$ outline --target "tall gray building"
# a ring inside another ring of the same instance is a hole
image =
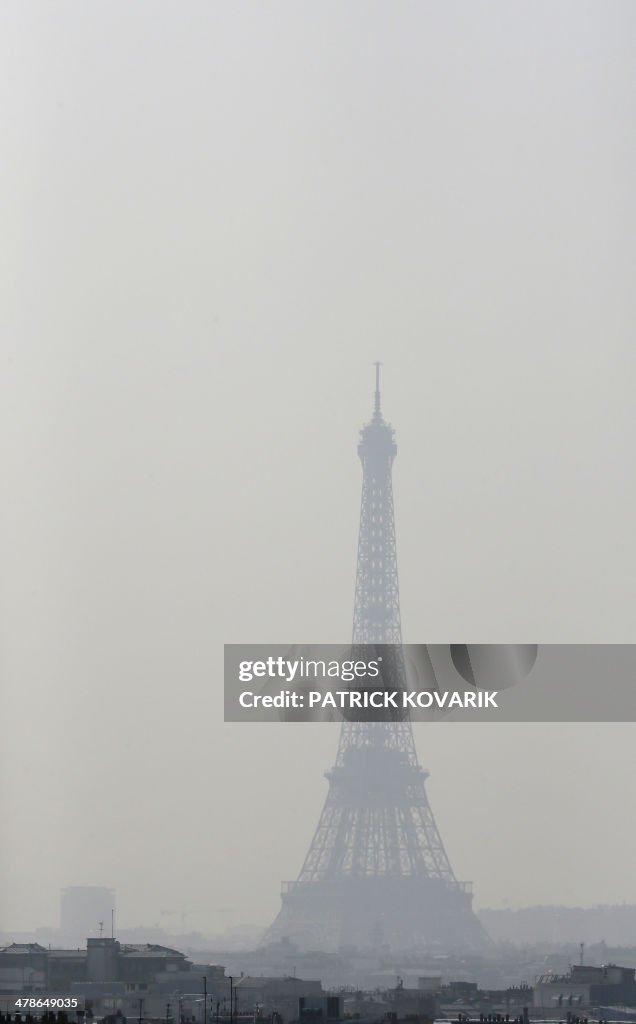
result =
[[[282,909],[264,939],[268,943],[288,938],[303,948],[331,950],[353,945],[361,948],[387,945],[394,949],[479,947],[487,938],[472,908],[471,886],[456,879],[429,806],[425,785],[427,774],[419,764],[409,718],[343,722],[335,766],[327,774],[330,789],[312,842],[297,880],[283,884]],[[362,429],[358,450],[363,472],[352,645],[379,645],[385,683],[393,690],[404,686],[404,676],[391,467],[397,451],[392,428],[382,416],[378,363],[374,410],[370,422]]]
[[[103,887],[88,887],[76,886],[64,888],[61,892],[60,917],[60,929],[65,937],[72,938],[78,942],[90,937],[96,937],[103,933],[108,937],[111,933],[111,925],[116,903],[115,889]]]

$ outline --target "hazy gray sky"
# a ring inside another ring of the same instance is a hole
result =
[[[154,923],[164,908],[186,909],[191,925],[207,930],[274,917],[281,878],[295,878],[318,817],[337,740],[337,728],[222,724],[222,642],[338,642],[350,635],[360,483],[356,433],[371,409],[372,360],[384,360],[384,408],[397,430],[395,481],[404,635],[411,642],[634,642],[634,160],[636,6],[614,0],[254,3],[94,2],[5,4],[0,15],[2,265],[2,616],[0,927],[56,924],[60,886],[103,883],[117,888],[120,924]],[[419,726],[416,735],[434,811],[458,876],[475,880],[476,906],[636,901],[633,797],[635,724],[601,726]]]

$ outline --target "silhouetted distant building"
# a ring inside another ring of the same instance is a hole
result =
[[[94,936],[111,932],[112,916],[115,910],[115,889],[103,887],[86,887],[76,886],[66,888],[61,891],[60,913],[60,928],[65,938],[72,937],[79,943],[87,936]]]

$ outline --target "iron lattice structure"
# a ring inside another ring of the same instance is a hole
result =
[[[328,774],[329,792],[315,833],[297,881],[283,884],[281,911],[264,938],[269,943],[289,939],[302,948],[332,950],[353,945],[361,948],[388,945],[394,949],[476,947],[486,939],[472,908],[470,885],[456,880],[425,793],[426,773],[419,764],[409,718],[392,721],[344,721],[335,764]],[[377,363],[374,415],[362,430],[358,449],[363,475],[352,645],[376,645],[393,690],[404,684],[395,526],[391,472],[397,450],[392,427],[382,417]]]

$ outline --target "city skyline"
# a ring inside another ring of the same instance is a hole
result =
[[[0,51],[10,87],[0,97],[7,158],[1,167],[4,265],[1,311],[6,354],[0,379],[5,503],[2,510],[0,812],[9,840],[0,847],[0,928],[27,929],[56,921],[61,887],[104,884],[116,889],[121,928],[159,919],[161,909],[186,910],[191,927],[212,934],[275,917],[281,878],[295,878],[328,791],[322,773],[337,753],[337,725],[245,725],[223,723],[222,644],[349,641],[359,494],[351,453],[370,400],[369,365],[379,357],[401,443],[395,474],[404,641],[418,643],[628,643],[633,641],[636,495],[633,465],[634,61],[636,9],[631,3],[446,3],[190,4],[97,5],[64,2],[5,6]],[[478,907],[636,903],[636,831],[622,805],[633,771],[634,724],[418,724],[413,733],[435,818],[457,877],[473,879]],[[559,855],[565,833],[577,850],[574,858]]]

